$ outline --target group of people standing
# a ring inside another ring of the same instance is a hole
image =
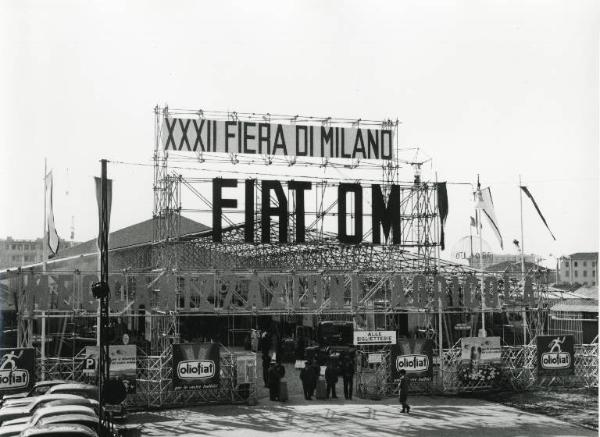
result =
[[[326,390],[325,399],[337,399],[336,388],[339,376],[343,376],[344,396],[346,400],[351,400],[353,391],[353,381],[355,369],[353,360],[349,357],[345,357],[339,365],[335,360],[330,359],[325,369],[324,375],[326,386]],[[306,400],[312,400],[321,372],[321,368],[315,358],[311,364],[310,360],[305,362],[305,366],[300,373],[300,377],[303,386],[304,396]]]

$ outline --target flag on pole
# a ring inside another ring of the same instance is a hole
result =
[[[59,249],[59,238],[55,226],[53,211],[53,181],[52,172],[50,171],[45,177],[45,189],[46,207],[45,216],[46,214],[45,233],[46,245],[49,250],[49,254],[48,258],[53,258],[57,253]]]
[[[475,218],[471,216],[470,217],[470,227],[478,228],[477,227],[477,222]]]
[[[94,177],[97,202],[98,207],[99,219],[99,228],[100,226],[99,235],[97,241],[98,250],[100,250],[100,237],[102,234],[102,199],[101,178]],[[112,180],[107,178],[107,227],[106,232],[109,233],[112,198]]]
[[[441,183],[437,183],[437,189],[438,209],[440,220],[440,242],[441,250],[445,250],[445,235],[444,230],[445,224],[448,214],[449,209],[446,182]]]
[[[556,239],[549,227],[544,216],[543,215],[537,203],[530,192],[526,186],[520,186],[524,193],[529,197],[533,204],[541,219],[550,233],[553,239],[556,240]]]
[[[482,215],[485,216],[496,236],[502,249],[503,249],[503,240],[500,231],[498,221],[495,215],[494,207],[490,188],[489,187],[482,190],[480,188],[475,194],[475,199],[476,201],[475,208],[480,210]]]

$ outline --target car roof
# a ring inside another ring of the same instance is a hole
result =
[[[52,393],[58,390],[65,389],[78,389],[93,390],[97,390],[98,388],[97,386],[89,384],[79,383],[65,383],[63,384],[59,384],[54,386],[49,389],[49,392]]]
[[[46,404],[49,408],[51,406],[70,405],[93,405],[94,407],[98,405],[98,401],[94,399],[90,399],[83,397],[78,398],[80,399],[58,399],[51,401]]]
[[[45,380],[43,381],[37,381],[39,382],[35,383],[34,388],[37,387],[48,385],[51,385],[64,384],[69,382],[65,380]]]
[[[88,421],[92,423],[98,423],[98,417],[82,414],[66,414],[62,415],[59,415],[41,418],[37,424],[39,426],[48,424],[53,423],[59,423],[73,421]]]
[[[0,437],[4,436],[13,435],[20,435],[21,432],[29,426],[27,423],[19,423],[21,424],[9,425],[3,425],[0,429]]]
[[[69,414],[74,414],[79,413],[96,415],[92,408],[84,406],[78,405],[62,405],[60,406],[53,406],[45,407],[37,411],[36,412],[33,417],[35,417],[58,414],[62,413]]]
[[[77,424],[50,424],[40,428],[30,428],[25,431],[20,435],[24,437],[39,436],[43,436],[44,434],[51,433],[67,435],[77,433],[91,437],[97,437],[97,433],[93,430],[86,426],[81,425]]]

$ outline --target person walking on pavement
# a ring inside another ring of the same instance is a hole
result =
[[[335,386],[338,381],[338,369],[336,365],[335,367],[334,360],[330,359],[326,368],[325,373],[325,378],[327,386],[327,398],[337,399],[336,391],[335,390]]]
[[[410,413],[410,407],[407,402],[408,392],[408,379],[406,375],[406,371],[402,368],[399,373],[400,373],[400,381],[398,386],[399,390],[399,401],[402,405],[402,413]]]
[[[279,400],[280,382],[281,377],[280,375],[280,371],[277,364],[271,360],[270,366],[268,372],[268,383],[270,398],[271,401],[275,401]]]
[[[306,400],[312,400],[312,396],[313,396],[316,385],[318,375],[316,375],[313,366],[311,366],[309,361],[305,361],[305,366],[300,373],[300,378],[302,382],[304,396]]]
[[[268,374],[270,366],[271,361],[271,357],[267,354],[263,354],[262,359],[263,376],[264,386],[267,387],[269,386],[268,381]]]
[[[355,370],[354,367],[354,363],[351,357],[347,356],[344,360],[342,366],[342,373],[343,379],[344,393],[345,399],[350,400],[352,399],[353,385],[353,378]]]

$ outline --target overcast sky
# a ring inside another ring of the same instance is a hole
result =
[[[484,186],[491,186],[507,253],[514,252],[511,241],[520,238],[518,177],[520,173],[539,204],[558,240],[554,243],[529,202],[524,200],[525,250],[543,256],[598,250],[599,169],[599,3],[595,1],[389,1],[385,2],[281,1],[15,1],[0,2],[0,146],[2,150],[0,185],[4,208],[0,218],[0,237],[35,238],[42,234],[44,156],[55,175],[55,214],[59,236],[68,238],[73,216],[76,240],[88,240],[97,234],[97,213],[91,177],[99,174],[99,158],[151,164],[154,142],[153,107],[158,103],[180,108],[378,119],[400,119],[399,140],[401,147],[422,147],[422,155],[433,158],[425,176],[451,182],[474,182],[479,172]],[[109,175],[114,181],[112,230],[152,217],[152,167],[109,165]],[[470,186],[449,187],[448,257],[454,243],[469,232]],[[501,251],[488,228],[486,238],[494,251]],[[413,170],[405,169],[403,178],[410,179]]]

